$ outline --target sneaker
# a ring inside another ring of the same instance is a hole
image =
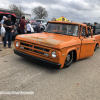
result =
[[[11,48],[13,47],[9,47],[7,48]]]
[[[0,42],[1,45],[3,43],[1,42]]]

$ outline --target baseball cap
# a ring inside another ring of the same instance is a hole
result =
[[[3,16],[3,18],[6,18],[6,16]]]
[[[6,16],[9,18],[11,18],[11,15]]]

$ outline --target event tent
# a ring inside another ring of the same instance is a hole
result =
[[[14,22],[15,24],[16,19],[20,19],[21,18],[13,13],[14,12],[4,10],[0,10],[0,22],[2,20],[3,16],[4,16],[8,17],[6,16],[11,15],[12,19]]]
[[[63,17],[65,20],[65,21],[69,21],[69,20],[62,16],[62,17],[56,19],[56,21],[62,21]]]

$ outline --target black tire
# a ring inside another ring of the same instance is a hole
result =
[[[94,50],[95,52],[98,47],[98,45],[97,43]]]
[[[65,63],[64,64],[64,68],[67,68],[72,64],[73,60],[73,51],[71,51],[71,53],[70,51],[66,57]]]

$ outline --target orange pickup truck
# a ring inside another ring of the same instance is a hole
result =
[[[14,53],[20,56],[27,58],[34,58],[39,59],[52,64],[55,66],[53,67],[57,66],[59,68],[68,67],[71,65],[72,61],[77,61],[77,60],[92,56],[93,55],[96,43],[95,42],[95,38],[93,38],[93,36],[91,28],[84,24],[71,22],[55,21],[49,21],[46,29],[44,32],[40,33],[26,34],[18,35],[15,40],[14,44],[15,46]],[[88,36],[89,35],[91,36]]]

